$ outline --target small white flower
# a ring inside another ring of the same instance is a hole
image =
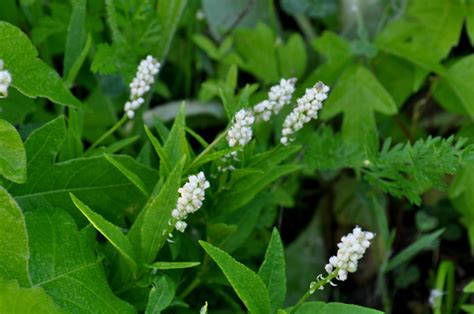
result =
[[[236,113],[232,121],[232,124],[226,135],[229,147],[234,147],[238,146],[242,147],[249,143],[252,140],[253,132],[252,128],[255,121],[255,117],[252,111],[247,109],[242,109]]]
[[[9,87],[12,82],[12,77],[9,71],[3,69],[4,65],[4,63],[2,59],[0,59],[0,98],[3,97],[7,97],[8,95],[8,89]]]
[[[155,80],[155,76],[159,73],[161,65],[155,58],[150,55],[143,59],[140,63],[137,70],[135,77],[129,85],[131,93],[129,101],[126,102],[124,106],[124,110],[129,118],[131,119],[135,116],[134,112],[144,103],[143,95],[151,89],[151,87]]]
[[[253,109],[257,118],[261,119],[265,121],[269,121],[272,115],[278,114],[284,106],[289,104],[295,89],[296,78],[287,79],[281,79],[279,85],[272,86],[268,94],[268,99],[263,101],[256,105],[255,105]]]
[[[192,175],[188,177],[188,182],[183,185],[178,191],[180,193],[180,197],[178,198],[176,208],[172,210],[171,214],[172,218],[176,220],[175,226],[178,231],[182,232],[186,229],[187,225],[184,221],[188,215],[195,212],[199,210],[205,198],[205,190],[210,187],[209,181],[207,181],[203,172],[201,172],[196,175]]]
[[[322,103],[327,97],[329,91],[329,87],[318,81],[312,88],[308,88],[303,96],[297,100],[297,104],[293,110],[285,119],[283,125],[281,141],[282,145],[288,145],[293,140],[292,135],[304,127],[304,125],[313,119],[317,119],[318,115],[318,111],[322,108]]]
[[[341,241],[338,245],[337,255],[330,257],[329,262],[325,267],[325,270],[329,273],[337,272],[335,278],[341,281],[346,281],[348,273],[353,273],[357,271],[358,262],[363,256],[366,250],[370,245],[370,241],[374,238],[375,234],[371,232],[363,231],[360,227],[356,226],[352,232],[341,238]]]
[[[438,298],[439,298],[444,294],[441,290],[437,289],[432,289],[430,292],[429,300],[428,301],[431,307],[434,308],[436,307],[436,302]]]

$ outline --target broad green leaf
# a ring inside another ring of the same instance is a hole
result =
[[[299,78],[303,75],[306,68],[307,60],[307,56],[306,49],[302,36],[297,33],[291,35],[286,44],[285,44],[277,48],[277,53],[279,65],[280,76],[284,78],[296,77]]]
[[[244,70],[251,73],[264,82],[270,83],[273,82],[277,82],[280,78],[280,74],[278,68],[277,52],[275,48],[275,36],[272,30],[267,26],[260,23],[253,29],[237,29],[234,36],[236,50],[244,62],[243,67]]]
[[[186,104],[182,103],[178,114],[176,117],[172,127],[163,148],[169,160],[171,166],[170,169],[176,166],[179,161],[182,160],[183,156],[186,156],[186,162],[189,162],[190,158],[190,152],[188,143],[186,137],[186,133],[185,129],[186,125],[185,120],[185,105]],[[164,176],[164,174],[160,169],[160,174]]]
[[[22,286],[27,287],[31,286],[28,270],[28,260],[29,256],[28,241],[28,236],[26,230],[25,221],[21,210],[13,199],[4,188],[0,186],[0,239],[2,239],[0,242],[0,278],[9,279],[17,279]],[[0,304],[2,299],[0,292]]]
[[[0,313],[37,314],[49,314],[62,313],[62,312],[41,287],[26,288],[20,287],[16,280],[6,280],[0,277]]]
[[[331,303],[315,302],[307,302],[300,307],[296,312],[296,314],[383,314],[383,312],[374,309],[366,308],[361,306],[350,304],[339,303],[335,302]]]
[[[472,46],[474,47],[474,0],[466,0],[466,29]]]
[[[114,156],[109,154],[105,154],[104,157],[122,173],[134,186],[142,192],[144,196],[148,197],[149,196],[149,192],[145,184],[140,178],[139,176],[138,176],[119,161]]]
[[[159,0],[157,8],[157,18],[159,22],[160,28],[160,37],[158,43],[156,44],[157,50],[156,55],[159,60],[165,60],[173,38],[179,23],[179,21],[187,4],[187,0]]]
[[[91,210],[91,209],[72,194],[70,192],[70,197],[76,206],[95,228],[115,247],[126,260],[130,266],[132,270],[132,272],[136,272],[137,268],[136,261],[135,252],[129,240],[119,227],[116,226],[109,222],[100,215]]]
[[[324,119],[329,119],[340,113],[344,113],[342,128],[343,141],[356,146],[368,156],[372,155],[378,147],[377,137],[378,137],[374,112],[378,112],[388,115],[394,115],[397,111],[397,107],[394,101],[390,95],[371,72],[361,65],[356,65],[344,71],[333,91],[330,92],[329,97],[323,109],[321,117]]]
[[[175,283],[172,279],[167,276],[162,276],[154,280],[152,289],[150,291],[149,295],[148,302],[145,313],[148,314],[152,314],[161,313],[161,311],[167,308],[172,301],[175,295],[176,289]]]
[[[432,233],[425,235],[421,237],[409,246],[403,250],[394,257],[390,259],[387,265],[384,270],[384,272],[390,271],[396,268],[402,264],[408,261],[421,251],[432,246],[434,241],[439,238],[444,231],[444,229],[440,229]]]
[[[65,51],[64,55],[63,70],[63,77],[66,78],[70,76],[70,72],[75,64],[78,60],[85,46],[87,38],[86,25],[85,26],[86,18],[86,0],[72,0],[72,12],[68,28]],[[73,82],[68,80],[68,83],[71,84]]]
[[[124,226],[124,216],[137,212],[146,203],[147,199],[139,189],[113,165],[103,156],[95,156],[75,159],[55,164],[51,167],[39,170],[37,176],[30,178],[25,185],[11,187],[10,191],[20,205],[25,210],[31,210],[45,205],[49,207],[66,209],[78,221],[84,221],[83,216],[79,213],[69,197],[69,193],[73,193],[86,204],[94,204],[95,211],[111,222],[120,226]],[[149,190],[158,180],[156,171],[140,164],[130,157],[123,155],[115,155],[114,159],[132,172],[143,182]],[[148,195],[152,192],[147,189]]]
[[[7,98],[2,98],[0,101],[1,106],[0,118],[8,121],[14,125],[18,125],[24,122],[25,118],[30,114],[34,112],[38,109],[37,102],[33,99],[25,96],[14,88],[10,88],[8,92],[9,93]]]
[[[168,222],[171,217],[171,211],[175,208],[178,195],[178,190],[181,184],[181,176],[184,163],[184,157],[175,167],[166,180],[164,184],[158,182],[159,190],[158,194],[152,196],[132,226],[128,235],[133,246],[141,248],[141,257],[145,263],[152,263],[157,254],[168,238],[168,234],[173,230],[174,226],[169,226]]]
[[[472,82],[474,82],[474,54],[471,54],[465,57],[464,57],[459,60],[448,69],[446,75],[446,79],[450,87],[462,104],[464,108],[469,114],[472,117],[474,117],[474,90],[472,87]]]
[[[226,277],[239,297],[245,305],[250,313],[271,313],[270,308],[270,301],[267,288],[261,278],[254,272],[236,260],[227,253],[216,247],[204,241],[199,241],[200,244],[211,258],[215,261]]]
[[[32,285],[42,287],[51,297],[55,303],[69,312],[88,313],[93,309],[99,312],[135,313],[135,309],[130,305],[116,297],[112,292],[108,284],[99,258],[96,253],[96,235],[92,228],[86,228],[79,232],[73,219],[64,211],[57,209],[42,208],[25,214],[27,228],[30,241],[30,262],[29,266]]]
[[[58,104],[70,106],[81,106],[80,101],[75,98],[66,88],[58,74],[41,60],[37,58],[38,52],[24,33],[18,28],[8,23],[0,21],[0,39],[2,43],[2,48],[0,51],[0,59],[4,59],[5,67],[12,74],[12,86],[27,96],[34,98],[38,97],[44,97]]]
[[[267,248],[264,261],[260,267],[258,274],[265,284],[268,290],[271,306],[271,312],[275,313],[277,309],[281,307],[285,301],[286,291],[286,282],[285,261],[284,250],[278,230],[274,227],[272,234],[272,236]]]
[[[181,269],[194,267],[200,265],[200,262],[156,262],[148,266],[149,268],[161,270],[177,269]]]
[[[439,73],[443,73],[443,68],[439,65],[439,61],[445,58],[453,47],[458,43],[461,32],[464,16],[464,8],[462,0],[433,0],[429,1],[419,0],[413,0],[408,3],[405,15],[389,24],[381,33],[376,40],[378,48],[414,63],[428,70]]]
[[[0,175],[3,175],[7,179],[17,183],[24,183],[26,180],[27,173],[25,148],[21,138],[16,129],[7,121],[0,119]]]

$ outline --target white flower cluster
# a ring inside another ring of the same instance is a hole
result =
[[[175,228],[180,232],[184,232],[187,226],[185,220],[189,214],[193,213],[199,210],[205,198],[205,190],[210,187],[209,181],[207,181],[203,172],[201,172],[196,175],[192,175],[188,177],[188,182],[177,191],[181,194],[177,202],[176,208],[172,210],[172,217],[176,220],[175,224]]]
[[[228,142],[229,147],[245,146],[247,144],[251,141],[253,134],[252,127],[255,121],[255,116],[252,110],[242,109],[235,114],[235,115],[230,128],[227,133],[226,137]]]
[[[155,75],[157,75],[160,69],[160,64],[155,58],[149,55],[141,61],[138,67],[137,72],[135,77],[129,86],[131,91],[130,99],[125,103],[124,110],[128,117],[131,119],[135,116],[135,112],[144,102],[143,95],[149,91],[151,87],[155,80]]]
[[[279,85],[272,86],[268,94],[268,99],[265,100],[256,105],[255,105],[253,109],[257,118],[260,118],[265,121],[269,121],[272,115],[278,114],[284,106],[290,104],[292,96],[295,90],[296,78],[291,78],[289,79],[281,79]]]
[[[311,88],[306,89],[305,95],[298,99],[296,107],[293,110],[285,119],[283,126],[281,141],[282,145],[288,145],[292,140],[291,136],[298,131],[303,128],[304,124],[318,117],[318,112],[322,107],[322,102],[328,97],[329,87],[321,82],[318,82]]]
[[[353,273],[357,270],[358,264],[358,260],[362,258],[366,250],[370,245],[370,241],[374,238],[375,234],[371,232],[363,231],[360,227],[356,226],[352,232],[341,238],[341,242],[338,245],[337,255],[330,258],[329,263],[325,266],[325,270],[329,273],[337,272],[335,275],[337,280],[346,281],[348,273]]]
[[[3,69],[4,65],[4,63],[2,59],[0,59],[0,96],[3,97],[7,97],[8,95],[8,89],[12,81],[12,79],[11,75],[8,71]]]

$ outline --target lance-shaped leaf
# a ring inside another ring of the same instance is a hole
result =
[[[200,265],[200,262],[156,262],[148,266],[149,268],[161,270],[177,269],[181,269],[194,267]]]
[[[371,72],[361,65],[355,65],[345,71],[339,79],[337,84],[331,92],[322,112],[322,119],[329,119],[340,113],[344,113],[342,128],[343,140],[352,145],[356,146],[368,156],[372,155],[378,147],[378,139],[376,123],[374,113],[379,112],[388,115],[394,115],[397,111],[397,107],[393,99]]]
[[[161,313],[162,310],[166,309],[173,299],[175,295],[176,290],[176,286],[172,279],[167,276],[161,276],[154,280],[152,289],[150,290],[147,307],[146,308],[145,314],[156,314]]]
[[[167,54],[181,17],[184,10],[187,4],[187,0],[162,0],[158,2],[157,12],[160,29],[160,37],[158,42],[155,46],[157,47],[156,56],[161,60],[166,59]]]
[[[65,211],[57,209],[40,208],[42,209],[26,213],[25,217],[30,243],[30,270],[31,280],[34,286],[41,286],[51,296],[55,303],[71,313],[89,313],[92,309],[98,312],[125,313],[134,313],[135,309],[129,304],[121,300],[113,294],[109,286],[103,269],[96,252],[96,235],[93,228],[85,228],[79,232],[74,221]]]
[[[270,312],[274,313],[283,305],[286,294],[286,281],[285,262],[284,249],[278,230],[274,228],[271,239],[267,248],[264,261],[261,266],[258,273],[260,277],[266,285],[269,293],[270,300],[272,311]]]
[[[29,279],[28,266],[29,251],[28,248],[28,236],[26,230],[25,221],[21,210],[12,198],[4,188],[0,186],[0,262],[0,277],[7,279],[17,279],[22,286],[26,287],[30,287],[31,283]],[[2,299],[0,294],[0,300]]]
[[[45,292],[42,287],[26,288],[20,287],[16,280],[7,280],[0,278],[0,313],[45,314],[63,313],[60,309]]]
[[[19,183],[25,182],[27,170],[26,163],[26,155],[24,146],[20,136],[15,128],[11,124],[4,120],[0,119],[0,175],[2,175],[9,180]]]
[[[350,314],[383,314],[383,312],[373,309],[351,304],[347,304],[335,302],[328,303],[320,302],[307,302],[300,307],[296,312],[296,314]]]
[[[222,271],[237,294],[247,308],[250,313],[271,313],[270,301],[267,288],[261,278],[254,272],[241,263],[235,260],[234,258],[224,251],[204,241],[198,241],[207,253],[216,263]]]
[[[75,98],[65,86],[59,75],[45,63],[38,58],[38,52],[27,36],[18,28],[8,23],[0,21],[0,41],[2,45],[0,52],[0,57],[4,62],[4,67],[12,74],[12,86],[27,96],[34,98],[38,97],[45,97],[58,104],[72,106],[81,106],[80,101]]]
[[[109,222],[101,216],[93,211],[70,192],[70,197],[76,206],[96,229],[116,248],[125,259],[131,268],[132,272],[136,272],[137,268],[137,264],[135,260],[135,254],[134,249],[131,244],[128,238],[123,234],[122,230],[118,227]]]

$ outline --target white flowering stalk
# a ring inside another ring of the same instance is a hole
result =
[[[289,80],[281,79],[279,85],[272,86],[268,94],[268,99],[265,100],[256,105],[255,105],[253,109],[257,118],[265,121],[269,121],[272,115],[278,114],[284,106],[289,104],[291,102],[292,96],[295,90],[296,78],[290,78]]]
[[[172,217],[174,220],[174,224],[176,229],[181,232],[184,232],[187,226],[185,220],[189,214],[194,213],[200,209],[205,198],[205,190],[210,187],[209,181],[207,181],[203,172],[201,172],[196,175],[192,175],[188,177],[188,182],[177,191],[181,194],[177,202],[176,208],[172,210]]]
[[[144,102],[144,94],[148,92],[155,80],[155,77],[158,73],[160,69],[161,65],[155,58],[149,55],[141,61],[138,67],[135,78],[132,81],[129,86],[131,91],[130,99],[126,102],[124,106],[124,110],[127,116],[131,119],[135,116],[135,112]]]
[[[3,98],[8,96],[8,89],[12,81],[12,79],[11,75],[8,71],[3,69],[4,65],[4,63],[2,59],[0,59],[0,98]]]
[[[352,232],[342,237],[341,241],[338,245],[338,250],[336,256],[332,256],[329,260],[329,263],[325,266],[325,270],[329,273],[325,277],[321,274],[317,276],[317,280],[310,283],[310,287],[308,291],[298,302],[289,313],[293,313],[317,290],[323,290],[325,285],[328,284],[335,286],[337,285],[331,281],[334,279],[341,281],[346,281],[348,273],[354,273],[358,267],[358,262],[363,256],[365,252],[370,246],[370,242],[375,236],[373,232],[364,231],[357,225]]]
[[[253,134],[252,128],[255,121],[255,117],[254,113],[250,110],[246,109],[242,109],[236,113],[233,119],[232,124],[230,128],[227,133],[226,137],[228,142],[229,147],[243,147],[251,141]]]
[[[313,119],[317,119],[318,115],[318,111],[322,108],[322,103],[327,97],[330,88],[321,82],[318,82],[311,88],[306,89],[305,95],[298,99],[296,107],[293,110],[286,118],[283,125],[281,141],[282,145],[288,145],[293,140],[292,135],[304,127],[304,125]]]

